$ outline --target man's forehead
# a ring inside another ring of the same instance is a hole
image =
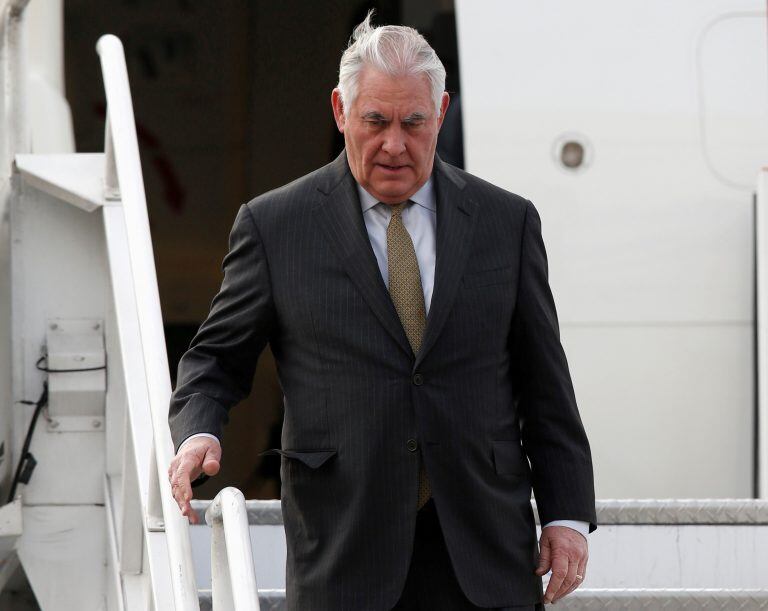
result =
[[[390,75],[368,68],[364,68],[359,76],[356,99],[358,103],[358,111],[366,112],[377,110],[381,111],[390,110],[396,106],[400,111],[411,112],[428,112],[431,105],[431,91],[426,75]]]

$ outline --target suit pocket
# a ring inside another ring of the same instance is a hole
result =
[[[511,282],[513,276],[514,270],[512,265],[465,273],[462,280],[464,286],[477,288],[478,287],[500,284]]]
[[[492,442],[494,467],[497,474],[502,475],[510,475],[521,476],[525,475],[527,468],[527,462],[523,454],[522,448],[519,441],[515,440],[496,440]]]
[[[268,455],[280,455],[286,458],[298,460],[307,466],[313,469],[318,468],[338,452],[334,449],[314,450],[286,450],[274,448],[260,453],[259,456]]]

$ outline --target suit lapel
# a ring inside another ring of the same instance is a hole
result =
[[[317,225],[321,227],[348,274],[359,290],[371,309],[385,328],[409,355],[414,355],[384,282],[367,233],[354,180],[348,167],[345,151],[336,160],[329,165],[325,177],[329,180],[321,180],[317,189],[324,195],[313,210]]]
[[[414,367],[418,367],[439,336],[453,304],[463,274],[470,249],[476,217],[476,203],[463,194],[465,182],[452,167],[447,165],[436,156],[434,170],[437,204],[436,258],[435,279],[432,299],[421,346]]]

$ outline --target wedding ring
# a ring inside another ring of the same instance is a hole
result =
[[[575,576],[577,580],[582,580],[584,576],[576,574],[576,576]]]

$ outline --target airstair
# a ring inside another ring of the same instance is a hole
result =
[[[24,115],[25,84],[22,18],[26,2],[13,2],[3,7],[3,75],[5,123],[2,192],[3,216],[3,333],[8,335],[2,355],[11,379],[4,391],[3,433],[10,460],[5,461],[9,502],[0,509],[1,588],[21,564],[41,609],[199,609],[201,595],[195,579],[187,520],[181,516],[170,493],[167,470],[173,451],[166,416],[171,389],[155,269],[126,65],[120,40],[107,34],[98,43],[108,110],[103,154],[28,154],[28,133]],[[210,598],[217,608],[259,609],[242,494],[231,489],[223,491],[208,509],[214,570]]]
[[[121,42],[109,34],[97,42],[108,108],[103,154],[42,154],[30,150],[24,107],[24,49],[19,26],[26,2],[18,1],[3,4],[2,48],[3,124],[0,175],[0,398],[0,489],[9,498],[0,508],[0,591],[9,586],[21,566],[41,610],[244,610],[285,608],[285,540],[279,501],[246,501],[238,490],[226,488],[212,501],[194,501],[200,524],[190,526],[173,502],[166,473],[173,451],[166,416],[171,391],[154,260],[127,72]],[[590,566],[584,586],[559,605],[566,609],[768,609],[768,501],[750,499],[603,501],[598,506],[599,530],[590,536]],[[760,179],[760,210],[768,204],[768,171]]]

